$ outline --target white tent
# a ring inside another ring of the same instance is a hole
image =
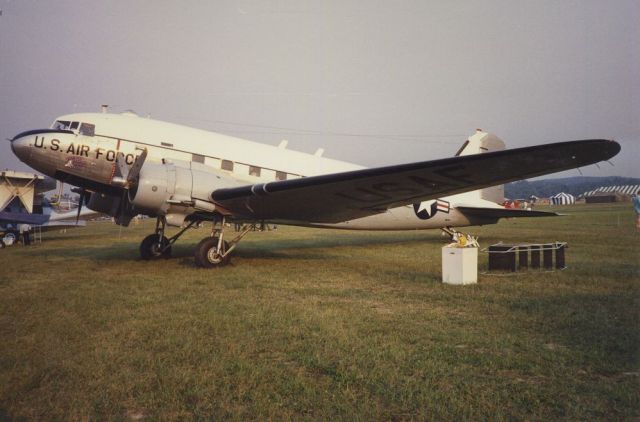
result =
[[[559,205],[574,204],[575,202],[575,198],[573,195],[562,192],[555,195],[550,198],[553,205]]]

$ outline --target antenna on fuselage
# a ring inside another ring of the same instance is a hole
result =
[[[101,107],[101,112],[104,113],[108,113],[108,109],[109,105],[107,104],[102,104]]]

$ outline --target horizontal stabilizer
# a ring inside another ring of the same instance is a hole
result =
[[[546,217],[563,216],[563,214],[559,214],[554,212],[536,211],[520,209],[504,208],[469,207],[464,206],[460,206],[455,209],[470,217],[493,218],[529,217]]]

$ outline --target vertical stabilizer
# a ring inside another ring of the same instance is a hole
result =
[[[456,156],[462,156],[497,151],[505,150],[505,143],[495,135],[485,132],[480,129],[477,129],[475,134],[468,138],[456,154]],[[500,204],[504,201],[504,185],[500,185],[478,190],[472,193],[477,194],[479,198]]]

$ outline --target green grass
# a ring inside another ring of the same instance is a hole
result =
[[[196,419],[355,420],[526,419],[619,420],[640,418],[640,334],[638,327],[640,312],[640,234],[635,229],[630,204],[566,207],[569,217],[509,220],[493,226],[468,228],[468,232],[479,235],[482,246],[502,242],[568,241],[567,270],[555,272],[532,271],[513,274],[481,274],[477,286],[442,285],[440,248],[447,242],[437,231],[378,233],[318,230],[280,227],[277,231],[249,234],[237,249],[229,267],[204,271],[193,266],[192,250],[207,229],[191,230],[174,247],[174,259],[148,262],[138,260],[138,242],[153,229],[153,220],[123,229],[108,223],[92,223],[87,229],[45,234],[43,243],[28,248],[17,246],[0,251],[0,420],[171,420]],[[487,255],[480,253],[480,273],[486,272]]]

